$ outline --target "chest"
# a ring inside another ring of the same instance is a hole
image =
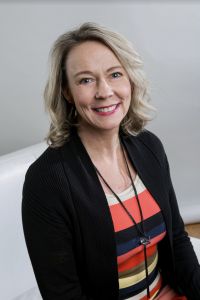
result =
[[[137,173],[130,161],[127,158],[126,162],[122,160],[113,162],[114,163],[102,164],[98,165],[97,167],[98,173],[97,171],[98,178],[103,189],[105,194],[112,194],[112,190],[116,193],[120,193],[124,191],[126,189],[131,186],[132,182],[134,182],[136,178]]]

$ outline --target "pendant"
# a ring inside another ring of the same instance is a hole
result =
[[[141,244],[146,246],[147,245],[151,243],[150,238],[151,237],[143,236],[141,237],[140,238],[140,242]]]

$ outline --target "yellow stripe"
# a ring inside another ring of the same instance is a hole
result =
[[[141,263],[136,266],[125,271],[117,273],[119,274],[119,278],[122,279],[122,278],[126,278],[132,275],[132,276],[139,273],[140,271],[144,270],[145,266],[145,262],[143,260]],[[147,264],[150,265],[155,260],[157,251],[157,249],[152,255],[147,258]]]
[[[144,290],[138,294],[134,296],[132,296],[126,299],[129,300],[137,300],[142,298],[147,295],[147,293],[146,289]],[[159,271],[157,276],[153,282],[149,287],[150,288],[150,292],[154,289],[160,279],[160,274]],[[159,291],[158,289],[157,293]]]
[[[126,288],[135,284],[136,284],[141,281],[146,277],[146,275],[145,268],[143,271],[135,275],[124,278],[120,278],[119,281],[119,289]],[[151,265],[148,266],[148,274],[150,274],[155,268],[157,264],[158,260],[158,254],[156,254],[155,258]]]

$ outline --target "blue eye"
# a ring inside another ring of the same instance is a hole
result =
[[[84,78],[82,79],[81,79],[79,83],[82,84],[87,84],[91,82],[92,82],[93,79],[91,78]]]
[[[122,73],[118,72],[114,72],[113,74],[112,72],[112,77],[115,78],[121,77],[122,75]]]

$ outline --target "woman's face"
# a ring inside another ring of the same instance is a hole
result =
[[[66,98],[75,105],[77,111],[81,130],[87,130],[97,131],[118,129],[121,122],[127,113],[130,105],[131,97],[131,86],[130,81],[126,72],[117,58],[111,50],[102,43],[94,41],[86,41],[72,49],[69,53],[66,61],[66,65],[68,84],[68,90],[65,91]]]

